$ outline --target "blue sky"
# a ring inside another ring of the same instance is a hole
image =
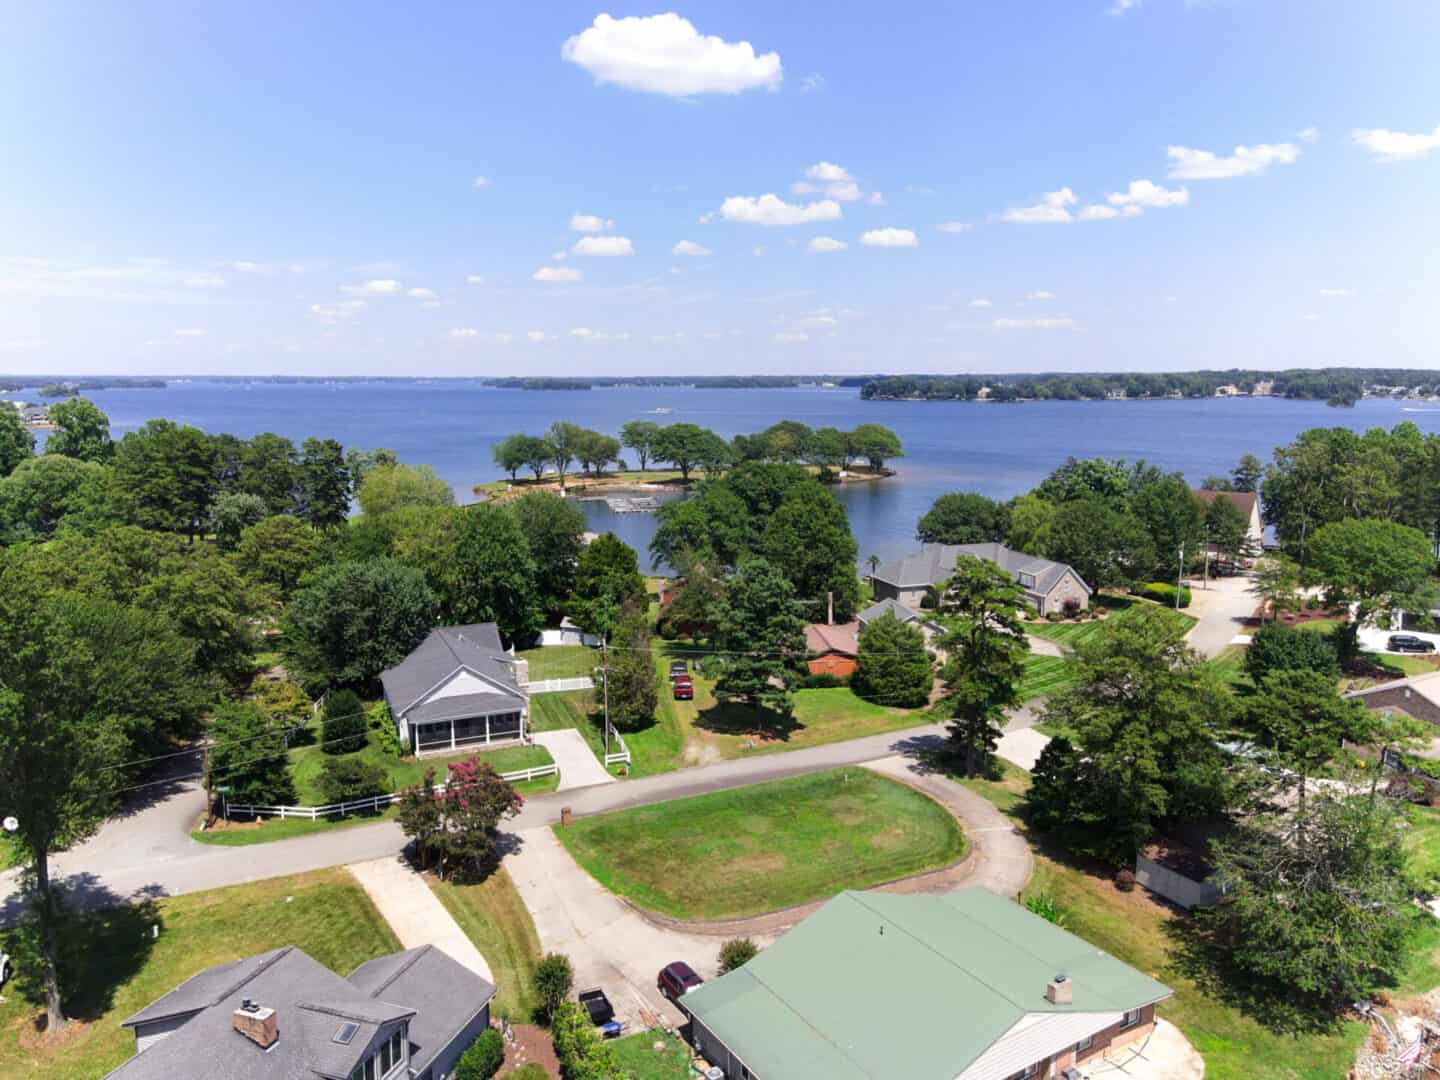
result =
[[[1440,288],[1440,7],[1430,0],[1361,5],[1330,0],[1058,0],[979,4],[737,3],[613,9],[578,4],[5,3],[7,49],[0,70],[0,371],[453,374],[1099,370],[1358,365],[1436,366]]]

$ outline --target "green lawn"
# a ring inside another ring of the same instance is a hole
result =
[[[67,1008],[82,1024],[56,1048],[37,1048],[20,1038],[37,1011],[12,991],[0,1007],[0,1078],[7,1080],[93,1080],[119,1065],[134,1053],[134,1036],[118,1022],[206,967],[287,945],[296,945],[343,977],[364,961],[399,950],[400,944],[353,877],[338,868],[162,900],[154,906],[161,928],[158,939],[150,938],[155,914],[141,907],[122,907],[85,916],[69,943],[83,977],[75,981],[76,995]]]
[[[859,889],[952,863],[964,853],[966,841],[949,811],[909,787],[862,768],[846,768],[585,818],[568,828],[556,827],[556,835],[580,864],[602,884],[642,906],[677,918],[712,919],[743,917],[827,897],[843,889]]]
[[[1394,673],[1397,677],[1430,674],[1440,670],[1435,664],[1419,656],[1383,653],[1367,653],[1360,653],[1362,659]]]
[[[1245,669],[1245,646],[1229,645],[1206,663],[1206,666],[1226,684],[1233,688],[1248,687],[1252,685],[1250,678]]]
[[[515,1023],[530,1022],[536,1005],[533,987],[533,972],[541,956],[541,945],[531,917],[505,869],[500,868],[479,884],[459,884],[431,881],[432,889],[490,966],[494,982],[499,991],[494,1012]]]
[[[620,1038],[612,1044],[619,1058],[626,1080],[689,1080],[692,1075],[689,1065],[691,1057],[688,1047],[662,1030],[652,1030],[637,1033]],[[654,1048],[656,1042],[664,1042],[664,1049],[658,1053]]]
[[[1106,626],[1118,620],[1124,620],[1143,607],[1165,612],[1167,617],[1188,631],[1198,620],[1182,611],[1154,603],[1136,600],[1112,612],[1105,620],[1089,620],[1077,623],[1063,623],[1033,622],[1024,624],[1028,633],[1057,642],[1072,649],[1102,632]]]
[[[1440,878],[1440,809],[1409,804],[1406,808],[1406,816],[1409,826],[1404,835],[1403,842],[1410,859],[1411,867],[1419,878]]]
[[[531,731],[539,732],[567,729],[575,729],[583,736],[598,760],[604,760],[604,739],[591,689],[558,693],[537,694],[531,696]],[[631,744],[632,736],[626,734],[625,740],[634,757],[636,750]],[[620,766],[612,766],[610,772],[618,774]],[[637,774],[638,770],[631,769],[631,775]]]
[[[1074,684],[1067,659],[1033,654],[1026,657],[1023,676],[1018,688],[1020,701],[1028,701],[1038,697],[1046,696],[1068,688]]]
[[[197,841],[218,846],[247,846],[373,823],[394,817],[398,809],[393,806],[378,814],[359,814],[342,817],[321,818],[313,820],[304,818],[274,818],[264,819],[258,823],[239,822],[213,829],[191,832],[191,838]]]
[[[1294,628],[1307,631],[1321,633],[1330,633],[1343,624],[1345,620],[1337,618],[1322,618],[1293,624]]]
[[[420,782],[427,767],[435,767],[438,778],[444,780],[446,761],[459,761],[471,756],[467,751],[453,756],[418,758],[400,758],[384,749],[376,729],[368,729],[366,746],[358,754],[361,759],[381,767],[387,775],[386,789],[393,792]],[[300,805],[307,806],[326,805],[318,785],[325,760],[332,758],[317,743],[293,747],[289,752],[290,766]],[[545,747],[535,746],[514,746],[490,750],[476,749],[473,753],[501,773],[550,764],[553,760]],[[517,788],[523,795],[554,789],[558,780],[553,776],[518,784]]]
[[[591,676],[594,669],[601,664],[601,650],[578,645],[572,646],[561,645],[517,651],[516,657],[528,661],[528,677],[531,682],[553,679],[565,679]]]

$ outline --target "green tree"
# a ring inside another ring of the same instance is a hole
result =
[[[800,660],[807,651],[801,619],[795,615],[794,590],[784,572],[760,557],[744,560],[729,583],[717,612],[716,642],[723,656],[723,668],[713,691],[720,701],[740,701],[770,709],[788,718],[793,711],[791,662]]]
[[[1262,610],[1268,606],[1272,619],[1278,620],[1281,612],[1298,609],[1303,603],[1300,591],[1300,580],[1301,574],[1299,566],[1285,556],[1276,554],[1258,561],[1253,569],[1251,586],[1247,590],[1261,600]]]
[[[621,448],[620,441],[614,437],[586,429],[576,442],[575,449],[576,458],[586,473],[600,473],[612,462],[618,462]]]
[[[454,593],[444,599],[449,619],[458,623],[495,622],[502,637],[509,643],[528,648],[537,635],[542,623],[536,584],[537,571],[524,534],[514,515],[501,505],[481,504],[462,509],[457,520]]]
[[[531,469],[536,481],[541,480],[552,456],[552,448],[546,438],[533,436],[518,436],[517,441],[517,451],[523,454],[524,464]]]
[[[806,459],[806,451],[813,438],[813,432],[806,424],[792,420],[781,420],[761,433],[760,437],[766,449],[765,455],[768,460],[788,464],[794,464]]]
[[[713,569],[713,559],[706,553],[683,551],[678,554],[674,562],[678,577],[672,580],[672,597],[662,606],[661,621],[676,635],[700,641],[713,639],[725,590],[723,578]]]
[[[829,477],[837,470],[846,467],[849,459],[849,439],[848,434],[833,427],[823,427],[814,430],[804,448],[805,459],[811,464],[819,467],[822,477]]]
[[[113,495],[121,517],[129,523],[147,529],[185,534],[193,539],[203,528],[215,486],[217,455],[212,439],[196,428],[179,426],[167,420],[151,420],[137,430],[127,433],[116,446],[114,458]]]
[[[868,622],[860,631],[857,668],[851,680],[851,688],[860,697],[886,706],[917,709],[927,704],[933,683],[933,672],[923,633],[916,627],[900,622],[892,613],[887,613]]]
[[[518,815],[524,800],[490,765],[472,756],[462,761],[448,763],[446,788],[437,797],[442,804],[444,825],[437,839],[442,854],[442,875],[457,869],[471,874],[480,871],[493,857],[500,821]]]
[[[584,514],[572,500],[562,498],[549,491],[528,491],[505,505],[515,517],[524,536],[536,569],[535,584],[539,605],[544,612],[557,612],[574,589],[577,563],[584,547],[583,539],[587,524]]]
[[[350,479],[352,493],[357,495],[367,475],[374,469],[394,466],[399,463],[395,450],[387,448],[361,449],[352,448],[345,451],[345,466]]]
[[[296,485],[296,503],[298,515],[316,529],[334,528],[344,523],[349,513],[352,487],[350,472],[346,464],[344,449],[337,440],[311,437],[304,440],[295,473]]]
[[[402,660],[435,624],[437,601],[420,572],[387,558],[334,564],[319,569],[288,605],[283,620],[283,651],[288,666],[309,692],[317,693],[333,686],[365,687],[373,685],[380,672]]]
[[[289,767],[285,738],[286,730],[254,702],[227,702],[217,706],[208,730],[209,745],[206,757],[206,787],[212,792],[226,787],[225,798],[230,805],[287,805],[295,802],[296,794]]]
[[[681,471],[683,481],[688,482],[691,471],[696,465],[707,448],[707,435],[714,434],[692,423],[677,423],[662,428],[652,442],[652,454],[656,459],[668,462]]]
[[[960,544],[973,544],[1004,541],[1009,528],[1009,516],[1004,506],[978,493],[962,492],[940,495],[917,524],[917,538],[923,543]]]
[[[532,977],[537,1004],[537,1013],[542,1022],[548,1022],[567,1000],[573,987],[573,968],[568,956],[558,953],[546,953],[536,965]]]
[[[28,540],[47,540],[62,527],[90,534],[109,522],[108,488],[112,474],[107,467],[63,455],[44,455],[25,459],[10,475],[0,477],[0,545]]]
[[[1240,492],[1256,492],[1264,473],[1264,466],[1260,459],[1254,455],[1248,453],[1241,456],[1231,475],[1233,490]]]
[[[295,504],[298,458],[291,439],[268,432],[256,435],[245,443],[240,453],[239,490],[263,498],[270,514],[285,514],[294,512]]]
[[[1179,570],[1179,552],[1183,548],[1187,565],[1202,553],[1202,538],[1204,534],[1205,506],[1194,494],[1182,476],[1175,474],[1147,482],[1135,492],[1130,501],[1130,513],[1146,532],[1155,563],[1144,571],[1146,575],[1167,579]],[[1218,498],[1214,502],[1229,502]]]
[[[496,466],[509,474],[512,484],[516,481],[519,470],[526,466],[530,456],[528,443],[531,437],[518,433],[508,436],[496,443],[492,450],[492,457]]]
[[[4,403],[0,408],[0,478],[7,476],[24,461],[33,456],[35,441],[34,434],[25,426],[19,411]]]
[[[1324,585],[1326,603],[1332,606],[1349,605],[1350,617],[1337,633],[1337,646],[1345,660],[1354,655],[1359,627],[1374,620],[1388,622],[1397,611],[1428,612],[1435,603],[1436,591],[1431,576],[1436,564],[1429,540],[1419,530],[1391,521],[1372,519],[1348,519],[1327,524],[1315,531],[1309,543],[1310,564],[1305,575],[1312,583]]]
[[[352,690],[342,688],[332,691],[326,696],[321,719],[321,748],[324,753],[334,755],[354,753],[365,748],[368,723],[361,700]]]
[[[263,520],[245,529],[241,534],[237,549],[238,563],[253,581],[273,589],[280,598],[288,598],[314,559],[319,549],[319,540],[313,529],[297,518],[287,515],[278,515]]]
[[[569,605],[573,620],[583,629],[593,634],[605,636],[612,632],[623,611],[644,612],[648,598],[645,580],[639,573],[637,553],[612,533],[605,533],[582,548],[575,575],[575,589]]]
[[[325,804],[333,805],[380,795],[388,794],[387,774],[380,765],[370,762],[359,756],[330,757],[324,760],[318,782],[321,796]]]
[[[565,421],[555,421],[546,432],[545,440],[550,454],[549,463],[555,468],[562,490],[565,485],[565,477],[570,466],[577,456],[588,434],[587,430],[578,424]]]
[[[398,802],[397,821],[403,833],[412,843],[416,859],[422,869],[428,868],[432,856],[435,852],[435,840],[443,827],[443,809],[437,797],[435,787],[436,769],[432,766],[426,766],[420,783],[402,790]]]
[[[866,423],[858,426],[849,434],[849,450],[855,456],[865,458],[870,467],[877,470],[884,468],[887,460],[904,456],[901,442],[893,431],[876,423]]]
[[[1132,472],[1124,460],[1080,459],[1071,456],[1036,488],[1032,493],[1057,505],[1081,499],[1097,498],[1114,507],[1121,505],[1128,499],[1132,488]]]
[[[49,420],[56,427],[47,440],[45,450],[47,454],[59,454],[94,463],[105,463],[111,458],[114,448],[111,438],[109,418],[92,402],[80,396],[56,403],[48,411]]]
[[[498,1028],[487,1028],[465,1049],[456,1063],[453,1080],[489,1080],[496,1075],[504,1063],[505,1051],[503,1036]]]
[[[358,490],[358,500],[363,514],[378,516],[401,508],[415,506],[449,506],[454,504],[454,496],[449,486],[428,465],[412,466],[395,464],[375,467],[366,472]]]
[[[625,423],[621,429],[621,441],[624,446],[635,451],[639,464],[640,471],[645,471],[654,452],[655,442],[661,430],[660,425],[650,421],[636,420]]]
[[[164,561],[157,572],[135,592],[135,605],[168,620],[179,634],[194,645],[194,666],[201,672],[215,677],[233,688],[243,687],[251,677],[256,640],[251,618],[255,611],[255,600],[235,566],[210,549],[202,548],[201,553],[171,556]]]
[[[839,501],[816,481],[790,490],[768,521],[760,547],[761,554],[790,579],[795,596],[815,621],[825,617],[828,604],[832,604],[835,621],[849,622],[858,608],[863,591],[856,570],[858,548],[850,531],[848,516]]]
[[[1051,536],[1056,513],[1055,505],[1033,493],[1016,498],[1010,505],[1009,524],[1005,541],[1008,547],[1032,555],[1044,555],[1051,549]]]
[[[1340,476],[1356,439],[1354,433],[1344,429],[1312,429],[1301,433],[1292,443],[1277,449],[1260,488],[1265,520],[1275,527],[1277,537],[1288,555],[1305,567],[1309,559],[1309,538],[1322,525],[1346,517],[1340,487]]]
[[[749,937],[726,940],[719,950],[718,959],[721,975],[726,974],[743,966],[758,955],[759,949]]]
[[[607,703],[607,685],[609,717],[616,728],[623,732],[640,731],[653,725],[658,704],[658,681],[650,637],[642,613],[635,611],[622,620],[607,654],[605,685],[595,687],[596,706],[604,707]]]
[[[1224,558],[1231,561],[1239,561],[1257,554],[1252,548],[1249,532],[1250,519],[1229,497],[1217,496],[1210,503],[1205,512],[1204,527],[1207,542]]]
[[[1123,586],[1144,579],[1156,567],[1158,555],[1162,555],[1178,568],[1178,550],[1158,554],[1144,526],[1129,513],[1116,509],[1095,495],[1069,500],[1058,507],[1050,532],[1048,557],[1069,564],[1092,589]]]
[[[1005,710],[1018,701],[1018,685],[1024,673],[1024,660],[1029,648],[1020,619],[1026,602],[1023,592],[1008,573],[988,561],[961,555],[941,592],[939,607],[950,627],[940,643],[946,658],[941,674],[946,686],[945,707],[953,719],[948,733],[952,747],[964,757],[967,776],[973,777],[988,769],[997,743],[1004,730]]]
[[[266,500],[257,495],[242,491],[230,492],[222,491],[217,493],[210,505],[207,527],[222,551],[231,551],[237,547],[242,533],[271,514]]]
[[[1322,634],[1280,625],[1268,625],[1260,628],[1253,636],[1245,652],[1245,669],[1257,687],[1272,673],[1291,671],[1318,672],[1333,681],[1340,673],[1337,653],[1331,642]]]

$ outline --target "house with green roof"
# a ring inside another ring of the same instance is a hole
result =
[[[1018,1080],[1080,1077],[1079,1066],[1110,1049],[1146,1036],[1154,1026],[1154,1006],[1172,994],[1167,987],[1017,904],[984,889],[973,888],[937,895],[843,892],[744,966],[685,995],[683,1005],[692,1018],[691,1035],[696,1052],[723,1070],[726,1080]]]

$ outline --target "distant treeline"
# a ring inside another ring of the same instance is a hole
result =
[[[71,379],[48,375],[31,377],[0,377],[0,392],[16,392],[28,388],[40,387],[42,396],[54,397],[69,396],[77,393],[107,389],[164,388],[168,385],[165,379],[131,377]]]
[[[1123,395],[1126,399],[1189,398],[1212,398],[1221,387],[1234,387],[1239,394],[1258,393],[1287,398],[1326,400],[1336,404],[1348,404],[1368,394],[1411,393],[1422,395],[1440,392],[1440,374],[1432,370],[1343,368],[1339,369],[1291,369],[1273,372],[1248,369],[1166,373],[1077,373],[970,375],[903,375],[878,377],[863,384],[860,395],[866,400],[976,400],[987,387],[986,399],[1001,402],[1036,400],[1097,400]]]
[[[687,387],[703,389],[764,389],[818,386],[861,387],[878,377],[873,375],[832,376],[824,375],[727,375],[705,376],[681,375],[650,375],[646,376],[599,376],[580,378],[562,377],[506,377],[484,380],[484,384],[509,389],[544,390],[566,390],[607,388],[627,386]]]

